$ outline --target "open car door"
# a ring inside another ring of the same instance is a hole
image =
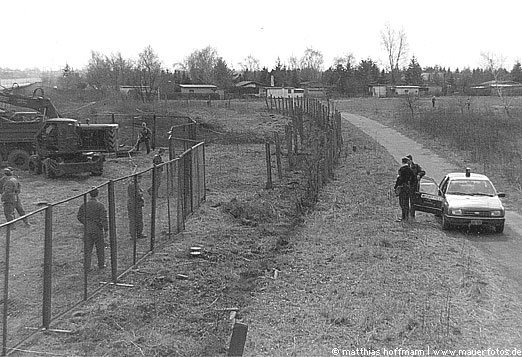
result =
[[[421,178],[419,191],[415,193],[413,203],[415,210],[434,214],[438,214],[438,215],[442,213],[442,207],[443,197],[437,184],[434,179],[424,176],[426,177]]]

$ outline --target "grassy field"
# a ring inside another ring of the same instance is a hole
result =
[[[263,102],[215,103],[213,107],[184,102],[158,105],[153,109],[186,114],[203,123],[207,160],[207,201],[187,222],[186,230],[128,275],[126,282],[134,284],[132,288],[109,287],[57,323],[56,327],[75,331],[72,335],[40,334],[19,355],[40,355],[96,356],[201,356],[226,355],[231,329],[230,309],[238,309],[235,318],[249,326],[245,355],[331,356],[333,348],[352,350],[359,348],[373,349],[480,348],[520,348],[520,289],[504,277],[495,264],[460,235],[446,234],[432,217],[421,216],[416,224],[402,226],[395,222],[400,210],[389,189],[395,178],[397,165],[385,151],[362,133],[343,122],[345,150],[334,180],[322,191],[315,211],[302,216],[296,214],[295,202],[299,196],[301,173],[285,170],[283,181],[276,181],[274,190],[265,190],[264,138],[281,129],[287,119],[267,113]],[[354,99],[336,103],[338,108],[369,116],[399,127],[400,101]],[[187,252],[193,244],[203,247],[204,258],[190,259]],[[92,182],[62,184],[87,188]],[[434,147],[450,155],[451,151],[444,144]],[[179,273],[188,278],[177,279]]]

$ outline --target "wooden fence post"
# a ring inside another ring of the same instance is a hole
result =
[[[290,169],[293,169],[294,165],[293,159],[292,140],[293,135],[292,133],[292,129],[290,124],[286,124],[285,129],[286,149]]]
[[[275,139],[274,137],[275,141],[276,161],[276,165],[277,167],[278,179],[281,181],[283,178],[281,162],[281,145],[279,136],[277,132],[274,133]]]
[[[273,188],[272,177],[271,158],[270,145],[269,141],[265,143],[266,162],[267,172],[267,176],[266,189],[271,189]]]

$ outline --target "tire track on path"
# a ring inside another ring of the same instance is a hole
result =
[[[451,164],[431,150],[395,130],[380,123],[359,115],[347,113],[342,113],[342,118],[357,127],[385,148],[393,157],[399,165],[401,158],[408,154],[412,154],[414,161],[420,164],[426,171],[427,175],[439,182],[446,173],[462,171],[465,169]],[[512,211],[506,211],[506,223],[504,235],[490,234],[473,234],[467,235],[457,231],[447,233],[452,235],[461,236],[469,241],[476,247],[495,260],[509,278],[515,281],[522,290],[522,215]]]

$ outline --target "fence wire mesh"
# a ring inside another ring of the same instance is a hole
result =
[[[107,283],[119,284],[125,282],[125,273],[157,247],[168,242],[184,229],[184,221],[205,199],[205,154],[204,143],[195,141],[195,123],[185,121],[172,127],[171,134],[163,145],[169,148],[169,158],[164,162],[127,176],[112,180],[96,187],[99,193],[96,200],[103,205],[107,220],[106,235],[98,253],[97,245],[89,246],[85,237],[88,230],[80,221],[81,217],[87,218],[86,210],[80,211],[81,206],[92,200],[91,193],[94,189],[46,206],[15,220],[0,225],[0,237],[4,238],[0,245],[2,252],[0,262],[3,272],[0,276],[3,302],[1,331],[3,338],[3,355],[7,354],[36,332],[49,329],[56,319],[70,311],[93,294]],[[24,217],[33,224],[26,228],[23,222]]]

